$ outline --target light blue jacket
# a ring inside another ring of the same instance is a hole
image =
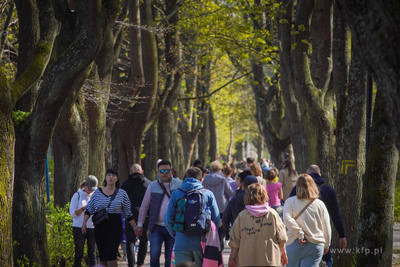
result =
[[[174,205],[178,199],[183,197],[185,193],[180,190],[176,190],[172,193],[168,208],[164,218],[165,225],[171,235],[171,236],[175,237],[175,251],[202,251],[201,243],[201,236],[188,236],[182,233],[176,232],[172,229],[175,214],[175,210]],[[207,206],[210,207],[211,213],[211,218],[215,225],[219,225],[220,220],[220,216],[219,211],[216,200],[213,193],[209,190],[205,190],[203,194],[206,200]],[[186,178],[183,182],[180,188],[185,192],[196,189],[197,190],[204,188],[199,180],[192,178]]]

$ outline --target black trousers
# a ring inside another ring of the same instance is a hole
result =
[[[95,266],[97,265],[96,256],[96,245],[94,235],[94,229],[90,228],[87,228],[85,234],[82,234],[82,229],[79,227],[73,227],[73,233],[75,248],[74,267],[81,267],[81,264],[84,252],[84,246],[86,239],[87,241],[88,253],[89,262],[89,266]]]
[[[128,267],[134,267],[135,263],[135,254],[134,247],[136,240],[136,236],[133,229],[129,223],[127,223],[125,227],[126,235],[126,247],[128,263]],[[138,252],[136,265],[144,265],[144,263],[148,248],[147,245],[148,241],[148,237],[147,233],[148,229],[148,226],[149,222],[147,217],[146,219],[143,226],[143,232],[142,236],[139,237],[140,242]]]

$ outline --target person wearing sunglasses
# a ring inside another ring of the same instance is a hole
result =
[[[172,177],[172,164],[167,160],[160,160],[157,165],[157,173],[158,179],[151,182],[147,189],[142,203],[140,208],[138,222],[135,232],[137,236],[148,233],[143,233],[143,225],[147,214],[149,214],[149,224],[148,228],[150,240],[150,267],[160,267],[160,260],[162,244],[164,243],[165,251],[165,267],[171,267],[171,256],[173,247],[175,243],[175,239],[171,236],[165,226],[164,220],[165,214],[167,210],[170,197],[173,191],[180,188],[182,181]]]

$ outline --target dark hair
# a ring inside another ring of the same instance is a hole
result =
[[[255,159],[251,157],[248,157],[246,160],[247,163],[249,164],[253,164],[255,161]]]
[[[242,184],[247,176],[251,176],[252,175],[250,171],[248,170],[246,170],[238,174],[238,176],[242,182]]]
[[[115,174],[118,178],[118,173],[117,169],[113,168],[109,168],[108,170],[107,168],[106,175],[107,177],[107,174],[112,173],[110,174]],[[120,187],[119,178],[116,183],[116,188],[119,188]],[[104,179],[103,184],[103,186],[107,186],[107,181],[108,180]]]
[[[198,167],[202,165],[202,160],[200,159],[196,159],[193,164],[193,167]]]
[[[203,174],[207,173],[207,171],[202,165],[198,165],[197,168],[198,168],[202,171],[202,175]]]
[[[232,174],[232,170],[231,167],[227,166],[223,169],[224,176],[225,175],[227,177],[231,175]]]
[[[171,162],[167,160],[161,160],[157,165],[157,169],[159,169],[159,166],[164,165],[170,165],[168,166],[172,167]]]
[[[277,169],[277,168],[274,167],[272,168],[266,172],[265,176],[265,180],[266,179],[270,181],[273,180],[277,177],[279,173]]]
[[[290,160],[286,160],[283,162],[285,165],[286,166],[283,168],[287,168],[289,172],[289,175],[293,174],[292,173],[296,175],[297,175],[297,173],[294,168],[293,165],[293,164]]]
[[[192,167],[188,169],[185,174],[185,179],[188,178],[194,178],[198,180],[201,180],[202,176],[202,172],[200,168],[196,167]]]

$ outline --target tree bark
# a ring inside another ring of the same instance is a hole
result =
[[[361,57],[364,63],[377,85],[382,91],[382,96],[385,101],[385,109],[396,143],[398,148],[400,148],[400,111],[398,107],[400,106],[400,75],[398,71],[398,63],[400,59],[400,54],[397,45],[392,45],[400,43],[400,35],[398,29],[400,22],[400,7],[398,1],[394,0],[384,1],[384,3],[371,0],[341,0],[340,3],[345,11],[347,23],[352,31],[352,40],[360,49]]]
[[[157,123],[153,123],[152,125],[147,131],[145,135],[145,139],[144,144],[146,157],[145,155],[145,165],[144,172],[146,177],[151,180],[156,180],[157,175],[156,173],[157,167],[156,169],[157,155],[158,155],[157,150]]]
[[[103,27],[108,26],[101,18],[102,12],[110,14],[116,13],[118,1],[109,1],[102,6],[98,0],[92,0],[77,4],[76,14],[80,19],[80,33],[73,43],[49,71],[42,83],[38,99],[32,113],[29,127],[19,135],[15,150],[16,160],[15,182],[14,195],[14,201],[19,204],[13,207],[13,232],[14,238],[19,244],[14,251],[14,260],[16,265],[16,260],[26,255],[30,262],[42,266],[49,266],[49,262],[47,244],[44,208],[44,174],[47,151],[55,127],[61,111],[61,107],[73,88],[79,88],[70,85],[84,81],[77,80],[95,58],[101,45]],[[53,12],[49,6],[47,18],[53,18]],[[46,26],[58,25],[52,21],[44,21]],[[38,64],[34,56],[32,62]],[[24,78],[25,72],[20,78]]]
[[[210,162],[215,161],[217,158],[217,141],[216,126],[213,112],[210,106],[209,111],[209,131],[210,135],[209,144],[209,151],[208,155],[209,159]]]
[[[337,175],[333,185],[336,192],[345,230],[348,248],[353,248],[357,247],[359,216],[361,206],[362,176],[365,171],[365,153],[366,103],[366,75],[365,70],[357,54],[357,47],[352,46],[351,63],[350,65],[348,29],[344,20],[343,11],[336,6],[334,20],[333,64],[334,68],[332,78],[336,93],[337,113],[336,119],[337,123],[336,128],[336,157]],[[337,266],[354,266],[356,261],[356,254],[352,253],[336,253],[334,256],[334,261]],[[334,231],[333,248],[338,248],[338,235]]]
[[[363,189],[359,230],[358,248],[363,252],[357,254],[357,266],[392,266],[393,228],[393,215],[394,191],[398,160],[398,150],[396,147],[396,141],[389,127],[389,120],[384,111],[386,103],[382,96],[381,89],[378,88],[375,103],[372,127],[371,132],[371,143],[369,151],[369,157],[367,160],[367,166],[363,184]]]

